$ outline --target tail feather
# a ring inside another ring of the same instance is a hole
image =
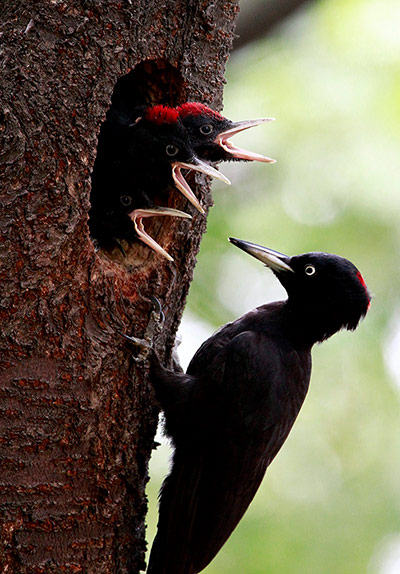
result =
[[[263,477],[266,465],[254,467],[249,460],[243,464],[243,471],[232,466],[232,460],[225,460],[217,454],[219,449],[215,449],[215,453],[202,456],[187,455],[176,459],[171,474],[167,477],[161,490],[158,529],[149,558],[148,574],[196,574],[202,571],[212,560],[229,537],[249,505]],[[247,478],[243,483],[243,472]]]

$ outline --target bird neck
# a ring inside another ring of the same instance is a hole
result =
[[[305,305],[300,302],[294,302],[287,300],[284,305],[285,325],[289,336],[293,342],[294,346],[299,347],[311,348],[316,343],[326,340],[343,327],[338,316],[325,307],[322,309],[317,306],[311,306]]]

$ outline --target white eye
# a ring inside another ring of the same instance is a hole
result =
[[[208,135],[212,133],[213,129],[212,125],[211,124],[208,124],[204,125],[199,128],[201,133],[204,135]]]
[[[304,270],[306,274],[306,275],[311,276],[315,274],[316,272],[316,270],[314,266],[312,265],[307,265]]]
[[[171,157],[175,156],[179,151],[179,150],[176,146],[169,144],[168,144],[165,149],[167,155]]]

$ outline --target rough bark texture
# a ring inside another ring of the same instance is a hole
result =
[[[118,85],[136,101],[173,104],[189,99],[221,107],[224,68],[231,46],[237,6],[236,0],[132,0],[97,2],[93,0],[47,1],[9,0],[0,7],[0,99],[1,212],[0,217],[1,315],[0,440],[0,571],[10,574],[69,573],[136,573],[144,567],[147,466],[158,416],[145,366],[132,362],[132,349],[120,332],[142,336],[150,313],[149,296],[156,295],[162,303],[167,322],[156,343],[162,355],[168,357],[181,316],[205,222],[178,193],[171,192],[170,206],[193,213],[192,222],[169,218],[166,222],[145,223],[157,240],[176,258],[172,264],[138,244],[129,249],[125,260],[120,253],[96,253],[88,235],[87,214],[89,206],[90,174],[96,151],[96,139],[117,80],[134,71]],[[205,180],[198,176],[197,194],[208,208],[212,202]]]

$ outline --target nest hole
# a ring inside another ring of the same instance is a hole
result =
[[[186,100],[186,87],[181,73],[167,61],[162,59],[151,59],[140,62],[127,74],[119,78],[115,85],[111,99],[110,107],[108,113],[111,109],[126,114],[134,113],[135,108],[145,105],[150,106],[160,104],[174,107]],[[91,238],[98,246],[103,248],[112,259],[121,261],[121,256],[127,263],[130,258],[123,257],[130,251],[130,244],[122,239],[121,241],[117,240],[114,245],[101,241],[100,232],[101,226],[97,225],[96,218],[96,212],[93,207],[98,203],[99,194],[97,182],[103,177],[98,175],[100,171],[99,162],[99,149],[107,147],[108,132],[103,128],[104,122],[99,133],[96,158],[92,174],[92,183],[90,199],[91,207],[89,214],[89,225]],[[143,246],[138,240],[135,244],[135,258],[147,259],[149,252],[148,248]],[[149,220],[146,224],[157,237],[163,222],[156,217],[154,221]],[[113,193],[112,188],[109,193]]]

